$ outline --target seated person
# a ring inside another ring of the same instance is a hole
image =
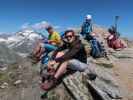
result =
[[[46,29],[48,32],[49,33],[48,40],[44,39],[46,40],[39,40],[36,45],[35,50],[34,48],[33,55],[39,60],[40,60],[43,53],[46,52],[48,53],[52,51],[57,49],[58,46],[61,42],[61,38],[59,34],[60,33],[55,32],[53,28],[50,26],[49,25]]]
[[[82,27],[81,28],[81,34],[85,39],[89,41],[92,36],[90,35],[93,29],[92,28],[92,16],[91,15],[87,15],[85,18],[85,22],[84,20]]]
[[[115,50],[120,49],[126,48],[127,47],[124,41],[123,42],[120,38],[119,39],[120,35],[118,32],[117,33],[113,27],[111,28],[109,28],[108,31],[110,34],[107,38],[107,43],[109,47],[115,49]]]
[[[55,75],[52,75],[50,79],[46,81],[42,84],[41,88],[47,91],[48,90],[54,87],[61,76],[64,75],[64,74],[68,68],[75,71],[85,71],[85,69],[89,66],[85,63],[87,63],[87,57],[84,46],[81,42],[81,41],[78,36],[76,36],[74,31],[72,30],[67,30],[65,33],[65,39],[66,39],[65,43],[61,44],[63,45],[61,46],[55,51],[54,52],[52,58],[53,56],[53,60],[49,62],[49,65],[47,66],[55,65],[57,63],[61,63],[58,65],[60,65],[54,74]],[[62,50],[66,50],[64,54],[61,55],[63,56],[57,57],[56,56],[60,51],[64,51]]]

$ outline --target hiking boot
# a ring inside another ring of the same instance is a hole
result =
[[[57,82],[57,79],[53,77],[52,78],[41,85],[41,88],[46,91],[50,90],[51,89],[55,86],[56,86]]]
[[[43,83],[47,80],[51,79],[52,76],[54,76],[56,70],[53,68],[49,69],[42,70],[40,71],[40,75],[42,78],[42,83]]]

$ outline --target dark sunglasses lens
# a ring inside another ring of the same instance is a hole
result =
[[[72,36],[66,36],[66,38],[72,38]]]

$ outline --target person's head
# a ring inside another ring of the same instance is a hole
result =
[[[85,18],[86,21],[91,21],[92,20],[92,16],[90,15],[86,15]]]
[[[115,29],[116,28],[112,27],[108,29],[108,32],[111,34],[115,34]]]
[[[51,34],[55,31],[54,30],[52,26],[48,26],[46,29],[50,35]]]
[[[67,40],[66,42],[71,43],[75,40],[75,32],[72,30],[67,30],[67,32],[66,30],[64,34],[65,36],[66,41]]]

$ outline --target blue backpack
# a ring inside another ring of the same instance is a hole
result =
[[[90,55],[94,58],[99,58],[104,56],[104,47],[99,43],[100,42],[95,39],[92,39],[91,41],[90,39],[91,49]]]
[[[80,34],[84,36],[88,35],[86,34],[91,35],[89,33],[93,32],[92,31],[92,23],[88,22],[84,22],[82,26],[82,30]]]

